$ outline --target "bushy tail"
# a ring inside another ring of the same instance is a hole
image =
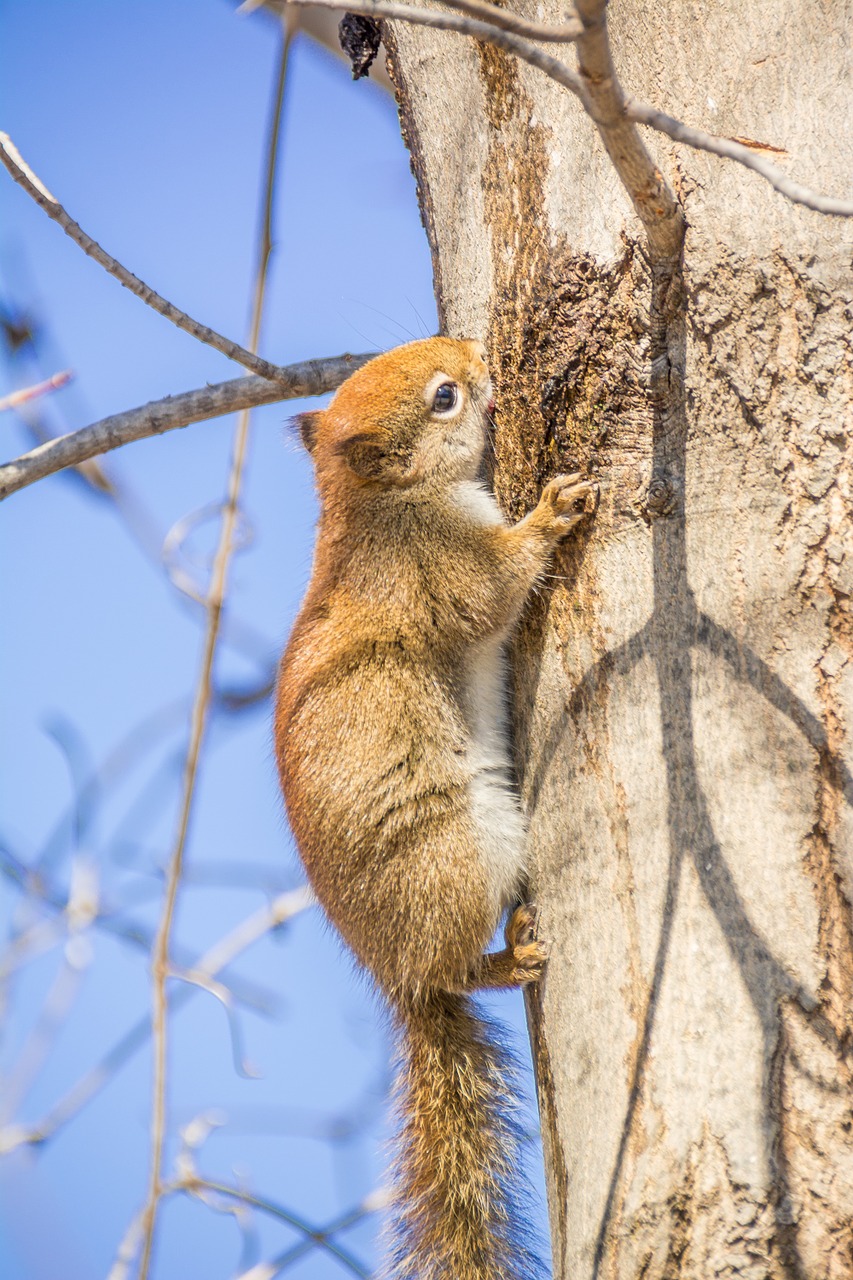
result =
[[[528,1246],[530,1211],[518,1189],[523,1182],[511,1062],[494,1037],[494,1028],[477,1017],[470,998],[437,991],[396,1010],[402,1033],[402,1062],[397,1084],[401,1122],[394,1194],[391,1252],[385,1276],[390,1280],[539,1280],[545,1271]]]

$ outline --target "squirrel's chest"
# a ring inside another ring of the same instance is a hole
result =
[[[451,502],[454,507],[465,515],[473,524],[484,526],[505,524],[504,520],[495,498],[479,481],[465,480],[457,483],[453,488],[451,495]]]

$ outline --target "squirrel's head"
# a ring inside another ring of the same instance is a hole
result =
[[[409,487],[426,482],[450,483],[477,475],[486,439],[487,416],[493,406],[491,382],[480,342],[436,337],[407,344],[372,359],[344,382],[325,411],[302,414],[297,419],[302,438],[314,461],[319,486],[348,484],[386,488]]]

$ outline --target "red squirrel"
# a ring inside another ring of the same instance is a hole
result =
[[[385,1275],[398,1280],[530,1280],[535,1271],[514,1224],[512,1095],[502,1054],[469,997],[475,990],[520,986],[540,979],[547,951],[534,935],[534,911],[518,902],[525,880],[526,825],[512,782],[506,706],[505,643],[531,590],[542,579],[555,545],[582,519],[595,487],[579,474],[550,480],[533,512],[511,527],[479,478],[493,393],[483,350],[477,341],[434,338],[405,345],[369,361],[340,387],[327,410],[300,415],[301,436],[313,459],[321,510],[311,582],[281,663],[275,713],[276,751],[288,817],[309,879],[329,919],[388,1000],[401,1041],[401,1129],[393,1200],[394,1234]],[[513,906],[506,929],[506,949],[485,952],[505,911]]]

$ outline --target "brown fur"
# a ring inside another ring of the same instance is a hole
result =
[[[480,344],[437,338],[399,348],[368,363],[342,386],[325,412],[302,416],[300,430],[313,458],[322,508],[311,583],[281,665],[275,720],[276,749],[288,815],[309,877],[328,916],[389,1000],[403,1035],[402,1105],[404,1113],[399,1180],[400,1231],[392,1275],[429,1280],[529,1280],[530,1271],[509,1245],[506,1189],[514,1176],[504,1109],[509,1095],[499,1055],[464,994],[479,987],[516,986],[538,978],[545,956],[525,907],[511,917],[505,952],[483,955],[504,910],[518,893],[523,875],[523,848],[501,841],[501,822],[489,823],[489,796],[523,829],[510,788],[500,711],[485,723],[482,690],[494,695],[496,654],[556,544],[582,516],[576,504],[590,495],[592,486],[576,475],[549,482],[536,509],[518,525],[509,528],[476,485],[491,390]],[[424,390],[446,382],[456,386],[457,405],[451,413],[437,412]]]

